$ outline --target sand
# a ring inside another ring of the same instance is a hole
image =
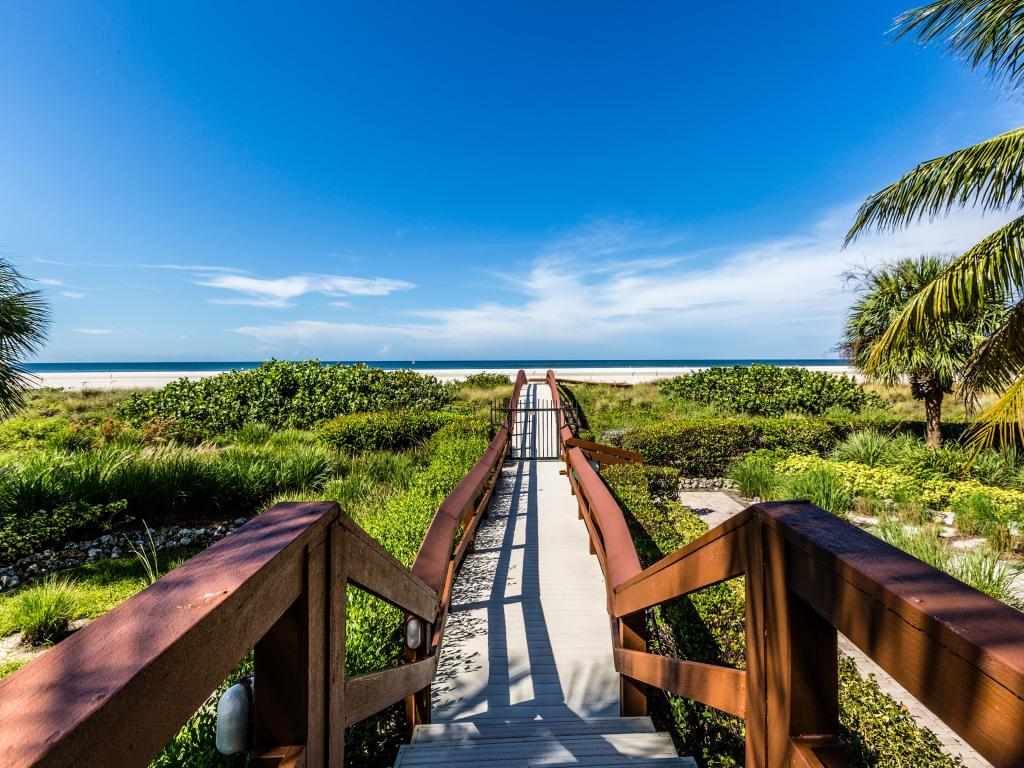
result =
[[[130,372],[61,372],[38,374],[34,386],[60,388],[68,390],[102,389],[156,388],[183,377],[195,380],[215,375],[221,371],[156,371]],[[667,367],[661,368],[643,367],[576,368],[566,367],[556,369],[556,375],[562,380],[625,384],[634,384],[654,381],[700,370],[700,367]],[[435,376],[443,381],[460,380],[481,369],[417,369],[418,373]],[[853,369],[839,366],[810,366],[810,370],[819,370],[853,375]],[[531,378],[543,378],[547,369],[526,369],[527,376]],[[517,369],[488,368],[487,371],[507,374],[511,377],[517,373]]]

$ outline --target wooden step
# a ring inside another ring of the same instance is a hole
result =
[[[515,739],[527,735],[537,738],[556,738],[566,736],[595,735],[626,733],[655,733],[650,717],[609,717],[587,719],[530,721],[517,723],[496,723],[488,721],[451,722],[416,726],[411,740],[413,744],[424,743],[457,742],[485,739]]]
[[[412,743],[401,747],[395,768],[443,765],[458,768],[525,768],[533,766],[548,768],[583,768],[601,766],[659,767],[697,768],[692,758],[679,758],[668,734],[656,732],[649,718],[610,718],[539,720],[508,723],[491,720],[439,723],[416,727]]]

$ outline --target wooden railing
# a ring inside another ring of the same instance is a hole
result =
[[[0,767],[44,766],[48,768],[146,766],[253,647],[257,680],[254,698],[253,765],[295,768],[344,765],[344,728],[406,698],[411,723],[429,721],[429,686],[435,673],[454,575],[473,538],[508,447],[508,428],[501,427],[480,460],[438,508],[411,571],[395,559],[332,502],[278,504],[0,682]],[[409,618],[424,623],[424,640],[416,651],[405,649],[409,664],[346,679],[345,670],[346,585],[353,584],[404,610]],[[520,371],[513,396],[517,398],[526,376]]]
[[[837,634],[841,632],[989,761],[1000,768],[1024,765],[1024,614],[985,595],[809,503],[784,502],[755,505],[642,571],[621,509],[579,447],[571,447],[568,427],[562,424],[567,471],[607,582],[616,667],[623,681],[622,714],[643,713],[645,685],[701,702],[746,720],[746,766],[828,768],[846,765],[846,748],[839,736]],[[737,576],[746,576],[746,669],[742,670],[649,654],[643,641],[644,610]],[[552,396],[558,401],[558,382],[549,371]]]

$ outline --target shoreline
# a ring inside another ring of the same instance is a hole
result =
[[[39,372],[30,374],[33,380],[32,389],[55,388],[73,391],[88,389],[107,390],[141,388],[158,388],[182,378],[198,380],[222,373],[226,370],[194,371],[123,371]],[[657,367],[635,367],[577,368],[567,366],[554,368],[559,379],[593,383],[624,384],[646,383],[707,369],[715,366]],[[419,374],[432,375],[442,381],[462,380],[471,374],[483,371],[506,374],[511,378],[517,374],[518,368],[474,367],[473,368],[413,369]],[[852,367],[842,365],[830,366],[784,366],[785,367],[805,367],[809,370],[829,372],[838,375],[858,376]],[[528,378],[544,378],[547,369],[525,368]]]

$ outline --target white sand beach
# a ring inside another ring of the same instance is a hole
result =
[[[181,378],[195,380],[215,375],[222,371],[116,371],[112,372],[49,372],[35,375],[35,386],[39,388],[50,387],[69,390],[104,389],[156,388]],[[704,369],[707,367],[630,367],[580,368],[564,367],[555,369],[560,380],[624,384],[646,383]],[[482,370],[515,376],[518,369],[501,368],[433,369],[414,369],[422,375],[432,375],[444,381],[460,380]],[[811,370],[817,370],[840,374],[854,375],[853,369],[843,366],[807,366]],[[547,369],[525,369],[528,378],[544,378]]]

